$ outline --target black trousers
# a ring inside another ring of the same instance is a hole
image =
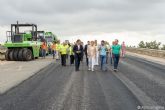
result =
[[[83,61],[84,56],[84,52],[83,54],[82,52],[81,61]]]
[[[74,64],[74,55],[70,55],[70,64]]]
[[[82,57],[81,54],[76,54],[75,57],[75,70],[78,71],[79,71],[79,69],[81,58]]]
[[[88,60],[88,56],[86,54],[86,65],[88,66],[89,61]]]
[[[66,66],[66,54],[61,54],[61,64],[62,66]]]
[[[114,54],[114,69],[117,69],[120,57],[120,54]]]

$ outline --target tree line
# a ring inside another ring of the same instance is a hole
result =
[[[161,49],[161,50],[165,50],[165,44],[164,44],[161,46],[161,42],[158,42],[156,40],[155,41],[151,41],[151,42],[144,42],[144,41],[140,41],[140,43],[138,45],[139,48],[148,48],[148,49]],[[160,46],[161,46],[161,47]]]

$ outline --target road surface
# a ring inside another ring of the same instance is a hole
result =
[[[99,70],[99,66],[96,67],[94,72],[88,71],[85,63],[81,64],[80,71],[76,72],[74,70],[74,66],[67,66],[62,68],[58,61],[56,64],[52,64],[47,67],[19,85],[17,87],[13,88],[4,94],[0,95],[0,110],[138,110],[138,107],[146,106],[148,105],[144,105],[146,102],[150,104],[156,104],[148,107],[154,106],[153,107],[159,106],[164,110],[165,103],[165,66],[158,64],[149,62],[142,59],[130,56],[125,57],[127,58],[122,59],[119,68],[119,72],[115,73],[111,71],[112,67],[108,65],[108,72],[103,72]],[[139,92],[141,94],[135,94]]]

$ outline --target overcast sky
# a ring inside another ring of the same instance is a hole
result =
[[[141,40],[149,41],[152,40],[156,40],[160,41],[165,44],[165,0],[0,0],[0,29],[1,41],[5,41],[5,31],[10,30],[10,24],[15,23],[18,19],[22,23],[34,23],[38,24],[38,28],[41,30],[45,30],[52,31],[58,36],[64,40],[65,39],[83,38],[85,42],[88,38],[89,40],[94,39],[105,39],[111,41],[116,38],[117,38],[121,41],[125,40],[129,45],[137,44]]]

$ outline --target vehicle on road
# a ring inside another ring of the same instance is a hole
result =
[[[53,43],[53,42],[57,41],[57,36],[55,35],[51,32],[45,32],[45,39],[47,43],[48,47],[47,45],[48,49],[48,54],[51,54],[52,50],[51,52],[51,46]]]
[[[35,24],[19,24],[17,21],[17,24],[11,24],[11,31],[7,31],[7,40],[4,45],[6,48],[7,46],[7,51],[5,55],[6,60],[11,61],[29,61],[39,57],[39,52],[41,44],[41,41],[38,40],[37,35],[37,25]],[[30,31],[25,31],[26,29],[30,29]]]

